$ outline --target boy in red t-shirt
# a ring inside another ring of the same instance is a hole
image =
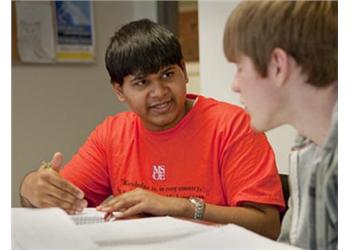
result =
[[[249,116],[239,107],[200,96],[186,94],[187,74],[179,42],[171,32],[159,25],[148,20],[140,20],[128,24],[119,29],[112,38],[106,52],[105,60],[113,88],[119,100],[128,104],[132,112],[124,112],[108,118],[93,131],[86,142],[68,164],[57,174],[62,164],[62,154],[56,153],[51,162],[51,168],[41,167],[24,178],[21,188],[21,196],[25,206],[44,207],[58,206],[70,213],[80,212],[85,206],[97,206],[98,210],[109,213],[119,210],[121,218],[144,213],[155,215],[177,216],[208,220],[217,223],[235,223],[271,238],[276,238],[280,230],[279,211],[284,209],[284,201],[273,152],[265,136],[252,130],[249,125]]]

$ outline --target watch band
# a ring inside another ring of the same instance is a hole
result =
[[[190,197],[189,200],[194,206],[195,210],[194,216],[193,218],[197,220],[203,219],[205,207],[205,204],[203,200],[199,198],[195,197]]]

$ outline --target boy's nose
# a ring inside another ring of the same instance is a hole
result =
[[[154,83],[154,86],[152,92],[152,96],[155,97],[164,97],[162,96],[166,95],[167,91],[167,87],[163,84],[159,82],[155,82],[157,83]]]

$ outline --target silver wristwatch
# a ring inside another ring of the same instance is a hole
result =
[[[194,206],[195,210],[194,216],[193,218],[197,220],[203,219],[205,207],[205,204],[203,200],[199,198],[195,197],[190,197],[189,200]]]

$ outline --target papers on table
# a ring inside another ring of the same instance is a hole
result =
[[[89,224],[78,226],[84,234],[89,235],[92,240],[97,244],[102,247],[119,247],[124,248],[131,245],[135,245],[141,249],[149,244],[160,242],[166,242],[170,240],[175,240],[208,230],[210,230],[214,227],[171,217],[147,217],[149,218],[122,220],[118,220],[113,222],[101,224]]]
[[[111,222],[103,222],[104,213],[98,212],[93,208],[85,209],[82,214],[71,216],[67,215],[63,210],[57,208],[43,209],[14,208],[12,211],[12,239],[13,249],[18,250],[46,250],[55,249],[59,250],[64,249],[81,250],[98,249],[109,250],[120,249],[127,250],[134,249],[143,250],[166,249],[250,249],[292,250],[297,248],[270,240],[241,227],[232,224],[221,226],[206,225],[187,220],[174,218],[169,216],[118,220]]]
[[[299,249],[294,247],[268,239],[239,226],[231,224],[223,226],[212,226],[196,223],[181,219],[166,216],[164,217],[152,217],[139,219],[119,220],[110,223],[98,224],[85,224],[78,227],[95,242],[100,248],[105,250],[124,249],[138,249],[142,250],[165,249],[245,249],[288,250]]]
[[[57,208],[40,209],[16,208],[12,210],[12,239],[13,249],[28,250],[63,250],[61,249],[70,250],[83,250],[98,249],[98,246],[86,235],[82,233],[79,229],[64,211]]]
[[[124,249],[130,250],[133,249],[153,250],[162,249],[179,249],[183,250],[192,249],[223,249],[246,250],[250,249],[255,250],[295,250],[300,249],[286,244],[280,243],[261,236],[236,225],[230,224],[220,227],[213,228],[197,234],[186,237],[171,240],[164,242],[159,242],[141,246],[131,245]],[[117,249],[111,247],[107,250]]]

